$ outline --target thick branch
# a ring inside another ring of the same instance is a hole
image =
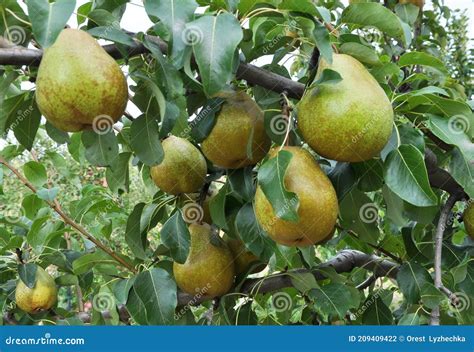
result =
[[[78,231],[82,235],[98,247],[123,266],[129,270],[135,273],[136,271],[134,267],[110,249],[97,239],[90,234],[84,227],[78,224],[67,215],[57,204],[57,203],[45,200],[46,203],[61,217],[64,222],[72,227]],[[35,193],[37,193],[37,189],[14,167],[12,165],[2,158],[0,158],[0,164],[4,165],[15,174],[18,179],[28,188]]]
[[[451,194],[441,210],[440,216],[438,222],[435,234],[435,240],[434,267],[434,284],[438,289],[442,289],[443,286],[442,281],[442,266],[441,268],[443,239],[445,230],[448,223],[449,216],[454,205],[460,198],[460,194]],[[431,310],[430,325],[439,325],[440,312],[439,306]]]
[[[240,288],[239,293],[246,294],[266,293],[293,286],[291,278],[294,275],[304,273],[311,273],[318,281],[326,278],[323,271],[326,268],[332,268],[338,273],[350,272],[356,268],[361,268],[372,271],[374,277],[383,277],[396,278],[399,266],[397,264],[374,255],[367,254],[356,250],[343,250],[327,262],[310,271],[306,269],[299,269],[262,278],[252,279],[247,279]],[[211,299],[210,297],[199,297],[180,292],[178,298],[178,305],[183,306],[188,304],[195,305]]]

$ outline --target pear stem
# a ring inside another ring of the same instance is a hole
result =
[[[64,222],[72,227],[80,233],[84,237],[93,243],[102,250],[119,263],[124,267],[134,273],[138,271],[130,264],[97,239],[93,236],[81,225],[77,223],[68,216],[61,208],[57,202],[45,200],[46,203],[61,217]],[[38,189],[34,186],[12,165],[4,159],[0,157],[0,164],[2,164],[15,174],[16,177],[27,187],[36,194]]]

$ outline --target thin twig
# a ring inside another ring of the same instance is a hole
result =
[[[87,239],[93,243],[98,247],[123,266],[132,272],[136,272],[135,268],[114,252],[97,239],[90,234],[82,225],[78,224],[73,220],[59,207],[53,202],[46,200],[44,201],[62,218],[64,222],[72,227],[78,231],[82,235]],[[5,160],[2,158],[0,158],[0,164],[2,164],[15,174],[18,179],[27,187],[36,194],[37,190],[18,170]]]
[[[455,204],[460,198],[460,194],[451,194],[441,210],[435,234],[435,238],[434,269],[434,283],[436,288],[441,289],[444,287],[442,283],[442,267],[441,267],[443,239],[447,224],[450,213]],[[440,313],[439,306],[438,306],[431,310],[431,314],[430,325],[439,325],[440,321]]]

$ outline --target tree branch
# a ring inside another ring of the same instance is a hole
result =
[[[362,268],[373,272],[373,277],[387,277],[395,279],[399,268],[398,264],[383,259],[375,255],[368,254],[355,250],[343,250],[327,262],[319,265],[314,270],[302,269],[298,269],[262,278],[248,279],[243,283],[238,293],[247,294],[245,295],[260,293],[262,294],[293,286],[291,277],[298,274],[310,273],[314,276],[316,280],[322,280],[326,278],[323,270],[327,268],[332,268],[338,273],[350,272],[356,268]],[[193,296],[183,292],[179,292],[178,297],[178,306],[193,305],[197,305],[203,302],[211,299],[211,297],[201,296]]]
[[[57,203],[45,200],[46,203],[61,217],[64,222],[72,227],[78,231],[82,235],[87,239],[93,243],[98,247],[123,266],[132,272],[136,274],[136,269],[130,264],[110,249],[97,239],[90,234],[84,227],[77,223],[73,220],[59,207],[58,207]],[[15,174],[18,179],[27,187],[36,194],[37,190],[18,170],[5,160],[0,157],[0,164],[2,164]]]
[[[456,202],[461,199],[460,194],[451,194],[441,210],[440,216],[438,222],[435,234],[435,239],[434,270],[435,275],[434,280],[435,287],[439,289],[443,289],[442,278],[442,269],[441,265],[442,255],[442,249],[444,232],[445,232],[448,221],[449,215]],[[436,308],[432,309],[431,314],[430,325],[439,325],[440,311],[438,305]]]

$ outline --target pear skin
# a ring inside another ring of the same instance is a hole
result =
[[[326,68],[336,71],[342,76],[342,81],[334,84],[320,85],[308,91],[298,105],[298,126],[306,142],[320,155],[333,160],[349,162],[358,162],[368,160],[378,155],[387,143],[392,132],[393,118],[393,112],[391,104],[385,93],[378,83],[360,62],[348,55],[342,54],[333,54],[333,62],[330,66],[323,58],[318,66],[318,76]]]
[[[288,246],[305,247],[323,241],[332,233],[335,226],[338,214],[338,203],[336,193],[329,179],[313,158],[309,152],[299,147],[285,147],[282,149],[292,153],[292,158],[289,164],[284,177],[284,184],[287,191],[295,193],[298,197],[299,203],[297,211],[299,218],[297,222],[286,221],[279,218],[261,188],[257,187],[254,206],[257,220],[270,237],[278,243]],[[275,157],[280,149],[275,147],[270,153],[271,158]]]
[[[217,116],[215,124],[209,135],[202,143],[202,150],[205,156],[215,165],[221,168],[228,169],[236,169],[257,164],[267,153],[270,147],[270,140],[265,131],[263,113],[257,104],[246,94],[241,92],[227,98],[220,111]],[[251,140],[251,158],[249,158],[248,151],[248,145]]]
[[[162,145],[164,153],[164,159],[160,164],[152,167],[150,171],[151,176],[155,184],[163,191],[170,194],[177,195],[183,193],[192,193],[197,191],[203,186],[207,172],[207,164],[201,152],[191,143],[185,139],[174,136],[170,136],[163,141]]]
[[[211,226],[204,223],[202,224],[191,224],[189,227],[191,238],[191,243],[188,258],[184,264],[173,262],[173,269],[176,282],[180,289],[192,295],[199,294],[212,297],[218,297],[223,295],[229,291],[232,287],[235,274],[234,261],[233,257],[225,242],[216,236],[213,239]]]
[[[52,46],[46,49],[39,68],[36,84],[36,98],[39,109],[48,121],[57,128],[66,132],[75,132],[90,129],[95,125],[100,129],[102,122],[111,125],[122,117],[125,110],[128,98],[128,89],[125,77],[119,66],[111,56],[86,32],[74,29],[64,29]]]
[[[470,203],[463,213],[463,220],[465,227],[466,231],[470,237],[474,239],[474,202],[470,202]]]
[[[424,0],[400,0],[399,3],[401,4],[405,4],[410,3],[415,5],[421,8],[424,6]]]
[[[28,313],[33,314],[48,310],[56,304],[57,300],[57,289],[53,278],[42,268],[38,266],[36,274],[36,281],[35,286],[31,289],[24,284],[22,280],[19,280],[16,287],[15,296],[16,303],[19,308]]]

